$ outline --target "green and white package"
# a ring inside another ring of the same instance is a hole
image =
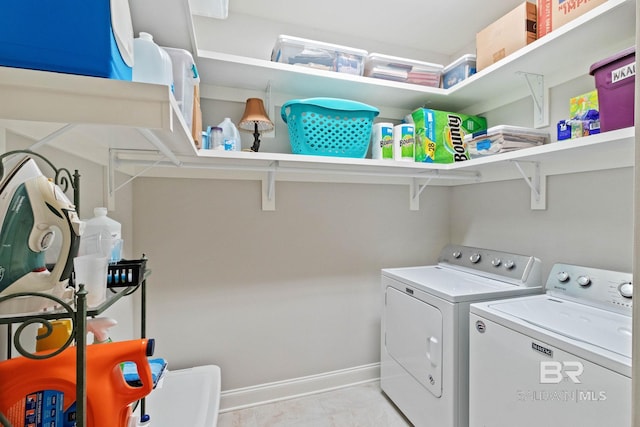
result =
[[[391,123],[377,123],[373,125],[371,141],[372,146],[371,150],[373,159],[386,159],[393,160],[393,137],[394,125]]]
[[[424,146],[424,162],[433,163],[450,163],[468,160],[470,157],[463,136],[487,129],[487,122],[485,118],[481,117],[423,108],[419,108],[412,113],[415,129],[416,144]]]

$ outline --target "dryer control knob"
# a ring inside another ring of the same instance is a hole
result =
[[[498,267],[500,266],[502,262],[500,258],[494,258],[491,263],[494,267]]]
[[[591,280],[590,279],[588,276],[579,276],[576,281],[581,287],[585,287],[590,285],[591,284]]]
[[[508,260],[507,262],[506,260],[504,267],[508,270],[510,270],[514,268],[515,266],[515,262],[512,260]]]
[[[633,294],[633,284],[630,282],[626,282],[619,285],[618,290],[621,296],[622,296],[626,298],[632,298]]]
[[[471,255],[469,259],[470,259],[471,262],[475,264],[479,262],[481,258],[481,255],[477,253],[475,253]]]
[[[567,272],[563,271],[562,271],[558,273],[557,274],[557,280],[560,282],[565,282],[569,280],[569,275]]]
[[[460,251],[456,251],[452,253],[452,256],[457,259],[459,259],[461,257],[462,253]]]

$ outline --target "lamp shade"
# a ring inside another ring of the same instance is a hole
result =
[[[269,118],[266,113],[262,99],[256,98],[247,99],[244,113],[239,123],[238,127],[242,130],[252,132],[256,131],[256,124],[257,126],[257,130],[261,132],[273,130],[274,125]]]

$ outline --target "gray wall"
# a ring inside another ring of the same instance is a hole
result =
[[[633,172],[631,168],[549,177],[547,183],[547,209],[543,211],[531,211],[529,190],[523,180],[455,187],[452,191],[451,242],[535,255],[542,260],[543,277],[547,276],[553,263],[560,262],[631,272],[632,268],[633,212],[632,198]]]
[[[429,188],[421,194],[421,211],[408,210],[408,187],[380,185],[277,183],[277,211],[266,212],[260,209],[260,183],[251,181],[185,180],[139,178],[134,185],[134,219],[136,248],[149,254],[152,276],[149,289],[149,336],[157,337],[157,353],[166,356],[174,368],[209,363],[219,364],[223,373],[223,390],[294,378],[379,362],[380,295],[379,274],[381,268],[434,262],[441,247],[449,241],[449,189],[440,187]]]

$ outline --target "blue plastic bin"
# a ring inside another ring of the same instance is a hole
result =
[[[0,65],[5,66],[68,73],[127,80],[131,80],[132,72],[131,64],[126,63],[116,41],[112,25],[111,0],[20,0],[5,2],[0,13]],[[122,6],[118,11],[118,18],[122,18],[122,12],[129,21],[125,23],[124,28],[131,27],[128,7],[123,13]],[[134,36],[131,30],[131,41]]]
[[[298,99],[287,101],[281,108],[281,116],[288,128],[292,153],[297,154],[345,157],[364,158],[368,151],[373,121],[380,111],[376,108],[359,102],[342,99],[317,97],[319,98]]]

